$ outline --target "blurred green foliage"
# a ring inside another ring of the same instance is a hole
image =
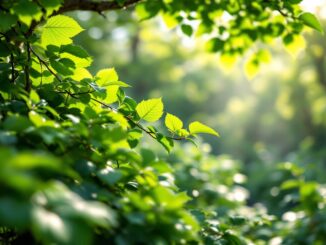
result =
[[[307,44],[301,33],[304,25],[323,33],[322,27],[315,16],[300,9],[298,1],[190,1],[171,0],[144,1],[136,4],[134,12],[123,10],[95,16],[86,11],[69,14],[74,18],[57,14],[70,10],[93,8],[103,3],[96,1],[83,1],[83,6],[60,0],[42,1],[3,0],[0,5],[0,79],[0,244],[7,244],[273,244],[324,244],[326,228],[325,148],[325,42],[322,36],[314,34],[307,35],[307,42],[312,47],[294,69],[286,68],[287,73],[271,62],[270,52],[275,57],[283,56],[284,51],[276,48],[267,50],[264,44],[280,37],[290,55],[298,55]],[[218,147],[201,142],[197,134],[220,135],[212,128],[218,128],[224,140],[216,142],[216,138],[204,138]],[[121,0],[110,2],[112,9],[121,8],[137,1]],[[263,79],[258,72],[262,63],[269,63],[270,72]],[[139,23],[139,19],[148,19],[158,15],[162,18]],[[220,61],[213,55],[204,52],[208,51],[220,52]],[[226,70],[235,65],[239,70],[231,74]],[[209,127],[197,121],[198,117],[214,127]],[[288,57],[282,60],[281,66],[290,61]],[[81,46],[74,44],[73,38],[84,30],[75,40]],[[163,25],[174,30],[162,31]],[[239,60],[242,55],[246,55],[246,61]],[[157,121],[164,115],[164,122]],[[230,153],[218,156],[214,153]]]
[[[187,122],[199,117],[220,130],[223,140],[218,142],[209,138],[205,138],[215,146],[213,151],[217,153],[228,153],[247,162],[255,160],[259,161],[263,154],[270,161],[276,161],[285,157],[291,152],[301,148],[319,151],[321,155],[325,144],[325,84],[324,37],[315,32],[306,34],[305,41],[292,50],[279,45],[279,41],[260,54],[267,56],[270,52],[274,58],[265,57],[268,63],[259,68],[260,72],[250,79],[242,69],[252,58],[250,51],[243,59],[227,60],[223,57],[206,53],[203,38],[195,39],[182,36],[179,29],[168,30],[159,18],[139,24],[132,16],[126,13],[122,16],[108,13],[106,20],[99,16],[93,16],[86,12],[81,12],[76,15],[86,27],[98,26],[101,33],[102,39],[92,39],[92,32],[84,32],[77,38],[77,42],[84,46],[94,40],[88,49],[97,58],[94,62],[95,69],[114,65],[122,78],[130,82],[131,87],[127,90],[135,97],[140,99],[148,96],[163,97],[167,109]],[[128,18],[128,25],[124,24]],[[110,52],[102,52],[103,49]]]

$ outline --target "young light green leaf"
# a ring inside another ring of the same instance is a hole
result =
[[[166,13],[163,13],[162,16],[163,21],[165,25],[168,29],[172,29],[176,27],[179,23],[179,22],[176,17],[176,16]]]
[[[164,106],[161,98],[157,98],[155,99],[143,100],[143,101],[139,103],[136,107],[136,110],[140,118],[149,122],[154,122],[160,119],[163,113],[163,110]]]
[[[103,84],[102,86],[104,87],[108,86],[112,86],[116,85],[120,87],[130,87],[130,85],[124,82],[120,81],[114,81],[112,82],[108,82]]]
[[[177,117],[171,114],[167,113],[167,114],[165,118],[165,124],[167,128],[173,132],[177,132],[175,131],[182,129],[183,126],[183,122]]]
[[[107,104],[111,104],[118,101],[118,97],[117,95],[119,88],[119,86],[109,86],[106,90],[106,97],[104,101]]]
[[[306,42],[303,36],[299,35],[293,35],[289,38],[284,38],[283,41],[284,42],[286,51],[290,53],[293,57],[297,57],[299,53],[305,49],[306,47]]]
[[[71,38],[75,36],[81,32],[83,30],[77,22],[73,19],[69,17],[61,15],[56,15],[58,16],[51,17],[46,23],[43,27],[41,37],[43,47],[44,46],[50,45],[50,44],[58,46],[72,43],[72,42]]]
[[[97,84],[101,85],[107,82],[111,82],[118,81],[119,78],[117,73],[114,68],[106,68],[108,69],[103,69],[97,72],[96,76]]]
[[[189,136],[189,132],[185,129],[180,129],[176,131],[177,135],[181,137],[185,137]]]
[[[214,135],[218,137],[219,137],[218,131],[217,133],[214,129],[213,129],[197,121],[193,122],[189,125],[189,130],[191,134],[203,133],[208,134]]]
[[[131,86],[121,81],[118,81],[119,78],[117,73],[114,68],[106,68],[108,69],[103,69],[99,71],[96,75],[96,83],[100,86],[110,86],[115,85],[123,87],[129,87]]]
[[[249,80],[253,79],[258,73],[259,71],[259,61],[253,57],[250,57],[245,63],[244,67],[244,71],[247,78]]]
[[[320,23],[317,18],[313,14],[306,12],[299,16],[299,19],[302,20],[305,25],[310,27],[322,33],[324,32],[322,27]]]

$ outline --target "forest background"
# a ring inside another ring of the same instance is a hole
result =
[[[68,13],[84,30],[74,38],[74,43],[88,51],[90,57],[78,48],[64,45],[56,47],[42,46],[37,38],[44,33],[44,25],[36,28],[36,37],[29,39],[23,36],[10,42],[12,47],[22,40],[35,46],[30,49],[21,44],[12,58],[6,50],[7,33],[1,35],[2,76],[11,79],[17,74],[15,86],[23,89],[27,70],[22,57],[30,51],[31,88],[25,88],[28,93],[1,85],[0,90],[2,98],[0,129],[0,155],[4,160],[0,169],[0,243],[39,242],[45,244],[99,244],[109,242],[113,244],[178,244],[183,243],[206,244],[323,244],[326,238],[326,175],[326,43],[322,28],[326,33],[326,4],[322,1],[303,1],[302,8],[319,16],[321,27],[311,20],[303,33],[286,38],[267,41],[249,49],[244,55],[220,55],[218,42],[209,42],[211,35],[205,35],[196,21],[181,24],[165,15],[143,20],[144,13],[140,7],[97,13],[78,11]],[[182,142],[184,135],[180,134],[172,148],[169,141],[162,141],[160,132],[167,132],[163,121],[154,120],[155,129],[137,124],[142,118],[140,109],[130,97],[138,101],[162,97],[165,111],[176,115],[187,125],[197,120],[217,130],[220,136],[202,135],[193,142]],[[107,71],[114,84],[123,88],[112,103],[118,103],[118,117],[103,103],[95,107],[93,102],[104,96],[99,85]],[[90,74],[95,74],[94,83],[89,82],[90,76],[78,71],[76,64],[88,64]],[[77,75],[85,76],[85,83],[75,82]],[[8,60],[17,62],[17,67],[10,69]],[[56,63],[57,59],[65,63],[68,70]],[[88,85],[96,91],[91,92],[84,90]],[[228,21],[232,17],[225,15],[222,20]],[[55,97],[58,88],[62,97]],[[293,26],[293,32],[303,27]],[[290,5],[301,2],[292,0]],[[16,35],[9,32],[9,38]]]

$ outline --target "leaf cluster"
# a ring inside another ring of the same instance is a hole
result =
[[[214,216],[204,212],[204,220],[200,219],[201,210],[190,210],[191,195],[179,187],[175,180],[173,168],[161,157],[143,146],[145,134],[163,146],[167,151],[171,151],[176,140],[194,140],[196,135],[201,133],[220,136],[215,130],[197,121],[191,122],[186,130],[178,116],[166,113],[165,118],[166,134],[158,129],[158,120],[164,115],[164,106],[161,98],[146,99],[138,103],[124,92],[128,84],[119,80],[119,76],[113,68],[102,69],[94,75],[88,71],[93,60],[83,48],[73,44],[73,38],[84,29],[71,17],[55,14],[70,1],[58,0],[17,0],[13,1],[5,0],[0,3],[0,155],[0,241],[49,244],[204,244],[242,244],[246,238],[241,238],[239,233],[232,230],[232,224],[244,223],[242,217],[233,217],[230,222],[217,228]],[[239,1],[197,1],[145,1],[136,7],[137,13],[143,18],[148,18],[162,12],[167,20],[176,20],[187,35],[192,34],[192,26],[187,21],[200,20],[199,34],[216,32],[216,36],[210,42],[213,51],[220,51],[227,55],[242,54],[253,42],[279,36],[298,34],[302,28],[302,22],[318,30],[318,23],[309,13],[300,15],[297,1]],[[215,25],[225,11],[234,17],[224,25]],[[281,21],[273,17],[274,10],[280,13]],[[201,190],[208,198],[211,193],[208,188]],[[230,200],[227,206],[237,206],[239,202]],[[128,1],[111,1],[122,6]],[[82,1],[98,5],[101,1]],[[227,201],[224,197],[214,200]],[[310,192],[309,188],[302,194]]]
[[[0,75],[3,82],[0,86],[0,157],[6,160],[0,164],[0,183],[2,187],[0,193],[0,227],[5,231],[1,238],[11,233],[5,241],[22,240],[32,243],[39,242],[43,244],[87,244],[107,242],[119,244],[134,244],[164,241],[168,244],[183,241],[200,241],[198,233],[200,229],[197,221],[184,206],[190,200],[186,193],[179,191],[172,181],[164,185],[161,178],[172,171],[168,164],[155,156],[154,152],[142,148],[143,135],[148,135],[163,146],[168,151],[172,150],[174,140],[191,140],[199,133],[218,134],[213,129],[197,122],[186,131],[173,131],[166,135],[160,132],[153,123],[162,118],[164,107],[161,98],[145,100],[139,103],[125,94],[125,89],[130,85],[121,81],[113,68],[103,69],[93,75],[87,70],[93,60],[84,49],[73,44],[73,37],[83,30],[77,22],[69,17],[61,15],[47,17],[60,7],[59,3],[51,10],[42,11],[42,7],[33,1],[28,2],[22,1],[11,6],[8,1],[3,4],[6,8],[11,7],[5,14],[14,18],[18,25],[14,21],[5,26],[1,35],[1,66]],[[44,24],[31,32],[32,22],[47,18]],[[175,229],[176,224],[182,225],[181,229]],[[24,7],[28,14],[21,15]],[[40,9],[40,16],[34,14]],[[29,13],[29,8],[36,10]]]

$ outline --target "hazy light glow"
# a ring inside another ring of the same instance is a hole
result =
[[[322,18],[326,19],[326,1],[324,0],[305,0],[300,3],[302,4],[300,4],[304,11],[306,11],[310,12],[315,13],[321,18]]]

